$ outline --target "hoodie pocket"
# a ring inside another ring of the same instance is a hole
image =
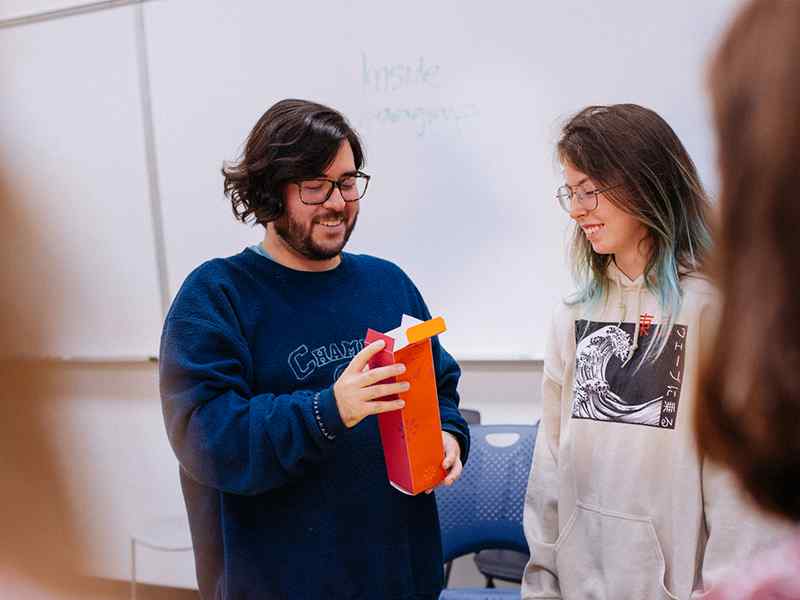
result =
[[[676,596],[669,592],[664,585],[665,567],[664,556],[654,526],[649,518],[615,513],[578,502],[575,511],[555,544],[556,562],[560,586],[564,598],[590,600],[677,600]]]

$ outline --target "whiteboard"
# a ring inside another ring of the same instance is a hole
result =
[[[554,306],[571,288],[565,256],[570,223],[552,198],[561,176],[552,154],[560,125],[567,116],[590,103],[637,102],[654,108],[671,123],[693,156],[707,185],[714,191],[713,147],[703,81],[706,56],[739,0],[706,0],[701,11],[689,0],[666,3],[614,0],[597,5],[576,0],[548,3],[454,1],[266,3],[259,0],[160,0],[136,6],[83,0],[0,0],[0,20],[81,6],[97,12],[64,11],[65,17],[0,28],[0,81],[3,85],[0,183],[12,190],[16,213],[2,223],[0,249],[18,275],[12,295],[28,334],[0,354],[99,357],[155,355],[161,326],[161,293],[171,299],[190,270],[208,258],[233,254],[262,238],[262,230],[237,224],[222,193],[221,162],[237,158],[246,135],[260,115],[277,100],[291,96],[317,100],[343,111],[363,136],[372,183],[348,250],[385,257],[404,267],[421,290],[433,314],[445,316],[449,329],[442,341],[460,359],[542,358],[546,327]],[[144,14],[151,96],[139,80],[136,28],[140,9]],[[156,196],[148,188],[146,110],[152,105],[155,147]],[[39,347],[35,331],[47,331],[47,346]],[[164,256],[156,246],[163,221]]]
[[[0,252],[15,284],[3,292],[5,301],[11,304],[20,334],[14,345],[0,349],[0,357],[29,356],[101,358],[155,355],[162,321],[147,180],[135,40],[133,7],[0,29],[0,82],[3,92],[0,114],[0,177],[3,181],[4,218],[0,220]]]
[[[713,189],[713,145],[703,82],[706,54],[738,3],[732,0],[705,1],[701,9],[691,0],[667,3],[630,1],[595,3],[573,0],[554,3],[425,1],[268,3],[257,1],[172,0],[145,5],[148,46],[153,57],[151,75],[170,291],[173,295],[188,272],[206,258],[232,254],[262,238],[262,229],[236,224],[222,192],[221,161],[236,158],[252,125],[273,102],[289,96],[317,100],[341,110],[361,133],[366,147],[366,170],[373,178],[348,250],[386,257],[402,266],[419,286],[433,314],[445,316],[449,329],[442,341],[459,358],[488,359],[542,358],[548,320],[557,301],[571,288],[565,253],[570,221],[553,199],[561,174],[552,154],[563,118],[590,103],[636,102],[655,109],[673,126],[695,160],[706,183]]]

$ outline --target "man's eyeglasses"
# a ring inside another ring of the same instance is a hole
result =
[[[586,191],[579,189],[574,190],[566,184],[561,186],[557,190],[556,197],[563,210],[571,213],[573,197],[580,207],[588,211],[596,210],[598,204],[598,195],[621,186],[622,184],[613,185],[605,188]]]
[[[317,205],[325,203],[332,195],[334,188],[338,188],[344,202],[354,202],[364,197],[371,177],[364,173],[358,172],[352,175],[348,175],[336,181],[324,178],[313,178],[305,179],[294,182],[299,187],[299,196],[302,203],[309,205]]]

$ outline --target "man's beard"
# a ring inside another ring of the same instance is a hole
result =
[[[323,247],[313,241],[311,232],[316,225],[312,223],[306,230],[303,224],[291,218],[288,214],[284,214],[273,222],[276,233],[281,237],[286,244],[301,255],[311,260],[320,261],[328,260],[339,255],[346,244],[356,224],[358,213],[356,213],[351,224],[346,226],[345,234],[341,243],[333,247]],[[330,216],[341,216],[346,224],[346,215],[335,214]],[[316,227],[325,227],[320,224]]]

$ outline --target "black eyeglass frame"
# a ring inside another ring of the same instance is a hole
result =
[[[569,185],[565,184],[558,188],[555,196],[561,208],[568,213],[571,212],[571,207],[565,206],[564,202],[570,202],[576,193]],[[599,203],[598,195],[622,186],[624,184],[620,183],[600,189],[598,188],[588,191],[579,190],[584,198],[590,195],[594,195],[594,202],[592,207],[590,208],[582,204],[579,199],[578,202],[582,208],[590,212],[596,209]],[[568,193],[564,201],[562,203],[562,190],[566,190]]]
[[[298,186],[299,198],[302,203],[308,205],[319,205],[323,204],[329,200],[332,194],[334,189],[338,188],[343,200],[348,203],[359,201],[366,195],[371,176],[358,170],[355,174],[347,175],[340,180],[336,180],[320,177],[312,177],[292,181]],[[316,202],[309,202],[303,199],[302,190],[302,184],[309,181],[315,181],[326,182],[331,184],[330,188],[323,200]],[[360,195],[356,199],[349,200],[345,198],[341,186],[344,180],[350,178],[362,179],[365,180],[364,189]]]

